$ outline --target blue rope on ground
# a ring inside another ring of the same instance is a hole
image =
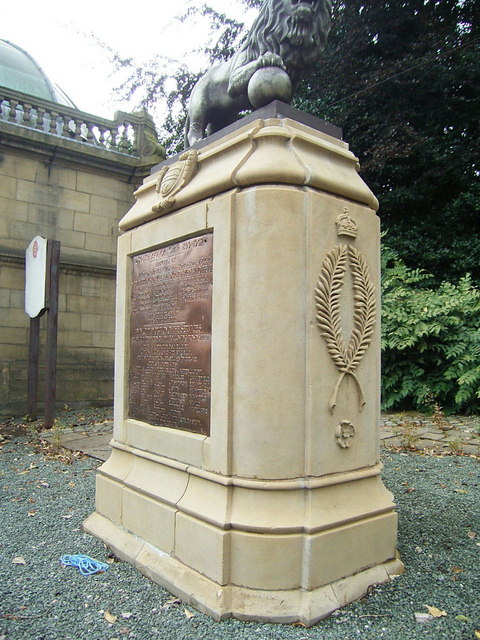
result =
[[[84,554],[77,554],[75,555],[63,555],[60,559],[60,563],[66,566],[72,566],[77,567],[82,575],[91,575],[97,573],[106,571],[109,567],[108,564],[98,561]]]

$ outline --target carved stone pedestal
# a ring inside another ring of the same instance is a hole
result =
[[[384,582],[404,568],[396,556],[396,517],[392,497],[381,482],[379,456],[379,229],[376,199],[357,174],[357,160],[342,141],[288,117],[251,120],[197,151],[190,150],[149,178],[137,192],[137,202],[121,223],[118,262],[115,422],[112,455],[98,472],[96,512],[85,522],[85,529],[104,540],[118,555],[181,598],[218,619],[225,617],[311,624],[341,606],[362,596],[370,585]]]

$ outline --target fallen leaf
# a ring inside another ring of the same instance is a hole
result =
[[[112,614],[107,610],[104,613],[104,617],[110,624],[114,624],[117,620],[117,616],[116,616]]]
[[[73,517],[73,515],[71,514],[64,514],[66,515],[62,515],[61,518],[65,519],[69,519]]]
[[[184,608],[184,613],[187,618],[190,619],[194,617],[197,614],[193,613],[186,608]]]
[[[32,510],[28,512],[27,516],[30,517],[34,517],[36,514],[36,510]]]
[[[461,567],[457,566],[453,566],[452,568],[452,572],[455,574],[458,574],[464,571]]]
[[[130,633],[130,629],[125,627],[124,627],[120,629],[119,632],[122,635],[128,635]]]
[[[410,488],[406,489],[406,493],[411,493],[416,491],[417,490],[413,487],[408,487]]]
[[[469,531],[468,533],[467,531],[467,536],[472,539],[476,537],[477,533],[473,531]]]
[[[68,486],[72,488],[75,487],[75,483],[73,480],[69,482],[68,485]]]
[[[463,622],[467,622],[468,623],[472,622],[472,620],[466,616],[462,615],[457,615],[455,618],[455,620]]]
[[[475,630],[475,637],[480,639],[480,632],[479,630]]]
[[[167,600],[162,606],[163,609],[167,609],[170,608],[170,607],[181,603],[181,600],[177,598],[171,598]]]
[[[439,609],[437,607],[424,604],[423,606],[426,607],[430,615],[435,618],[439,618],[445,616],[447,616],[447,612]]]
[[[454,491],[460,494],[468,494],[468,491],[463,489],[457,489]]]
[[[12,564],[26,565],[26,560],[22,557],[16,557],[12,560]]]
[[[31,470],[27,469],[23,471],[18,473],[18,475],[24,475],[29,473],[30,471]]]
[[[448,485],[443,483],[438,485],[440,486],[438,487],[443,488],[447,488]]]

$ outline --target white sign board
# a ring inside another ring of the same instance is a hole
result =
[[[25,312],[32,318],[36,317],[45,309],[46,301],[46,283],[47,261],[47,239],[37,235],[31,242],[26,251],[26,274],[25,297]]]

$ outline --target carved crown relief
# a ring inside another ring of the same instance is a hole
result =
[[[339,372],[338,378],[332,392],[329,407],[332,415],[335,409],[339,388],[345,376],[350,376],[354,381],[357,389],[360,411],[366,403],[361,384],[356,374],[356,370],[371,342],[376,318],[376,309],[375,288],[372,282],[368,265],[363,254],[351,245],[338,244],[325,257],[315,290],[316,310],[316,320],[322,336],[325,340],[329,354]],[[345,273],[348,267],[352,275],[354,307],[353,327],[348,345],[345,344],[341,327],[341,296]]]
[[[353,238],[357,237],[358,230],[358,226],[355,220],[351,218],[348,207],[344,207],[344,212],[338,216],[336,221],[337,231],[337,236],[345,236]]]
[[[192,179],[197,169],[198,161],[198,152],[195,150],[191,150],[180,155],[179,160],[170,166],[166,166],[162,167],[156,180],[156,192],[160,195],[160,199],[158,203],[151,208],[154,213],[163,213],[172,208],[175,203],[175,197]]]

